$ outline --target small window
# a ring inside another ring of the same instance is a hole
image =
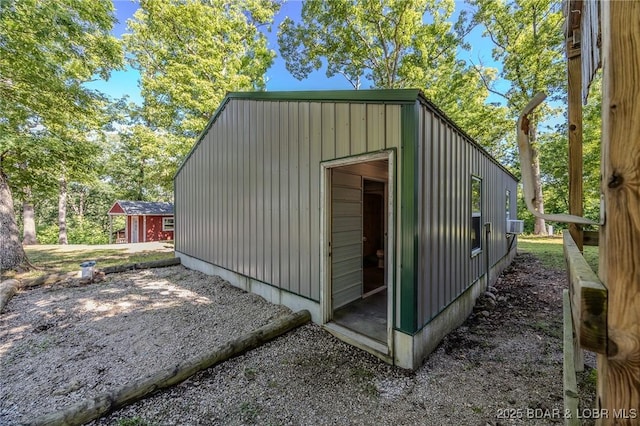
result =
[[[472,255],[480,252],[481,248],[482,208],[482,180],[476,176],[472,176],[471,179],[471,251]]]
[[[508,190],[506,190],[505,201],[505,210],[506,216],[505,216],[507,220],[510,220],[510,191]]]
[[[174,229],[174,217],[164,217],[163,220],[163,231],[173,231]]]

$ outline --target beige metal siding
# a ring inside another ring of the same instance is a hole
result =
[[[490,267],[498,262],[507,252],[505,201],[505,191],[510,190],[512,201],[511,215],[515,214],[516,181],[490,158],[449,123],[423,105],[419,119],[419,185],[418,230],[419,234],[418,297],[418,316],[419,326],[423,325],[440,312],[486,272],[486,256],[488,252]],[[472,174],[482,179],[482,223],[490,222],[492,226],[488,247],[485,241],[483,227],[482,252],[472,257],[470,243],[471,197],[470,192],[470,182]]]
[[[314,300],[320,298],[320,162],[334,158],[400,147],[400,105],[361,103],[266,101],[231,99],[217,117],[176,177],[176,249],[186,254]]]

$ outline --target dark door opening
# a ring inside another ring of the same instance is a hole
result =
[[[387,324],[388,301],[385,278],[386,262],[385,258],[388,163],[385,159],[331,168],[331,177],[330,243],[331,251],[331,307],[333,322],[386,345],[388,339]]]
[[[384,259],[385,243],[385,182],[365,179],[363,185],[363,297],[369,296],[381,291],[385,288],[385,263]]]

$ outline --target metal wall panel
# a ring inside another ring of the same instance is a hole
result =
[[[309,129],[310,133],[309,160],[309,184],[308,191],[310,202],[310,213],[309,217],[310,223],[309,253],[310,271],[309,293],[301,293],[304,294],[309,294],[311,299],[315,300],[319,300],[320,296],[320,220],[320,171],[319,164],[322,158],[323,136],[323,106],[319,103],[311,103],[309,109]],[[301,191],[305,191],[305,187],[301,187]]]
[[[367,150],[370,152],[381,150],[385,148],[385,105],[377,104],[367,104],[366,107],[367,111],[366,122],[367,129],[366,138]]]
[[[400,105],[384,104],[250,100],[230,99],[176,177],[176,248],[186,254],[314,300],[320,299],[320,162],[337,158],[336,151],[348,156],[366,149],[371,152],[400,145]],[[380,170],[362,170],[363,175],[377,176]]]
[[[424,325],[451,303],[485,273],[487,256],[491,267],[507,254],[505,199],[505,191],[510,190],[512,199],[511,214],[515,214],[516,181],[484,152],[470,141],[467,137],[424,105],[421,110],[419,156],[422,169],[418,174],[420,199],[418,212],[420,241],[419,246],[418,296],[419,300],[418,313],[419,326]],[[472,174],[482,179],[482,223],[491,222],[491,231],[488,244],[485,240],[483,231],[482,251],[472,257],[470,241],[471,208],[470,183]]]

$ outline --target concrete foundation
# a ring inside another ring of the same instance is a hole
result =
[[[271,303],[283,305],[295,312],[304,309],[308,310],[311,314],[313,323],[321,323],[320,308],[319,302],[314,301],[282,290],[278,288],[260,281],[255,280],[237,273],[176,251],[175,255],[181,259],[181,264],[190,269],[197,270],[206,274],[219,276],[233,285],[248,292],[255,293]]]
[[[501,273],[512,261],[516,254],[516,248],[515,243],[512,250],[495,265],[490,270],[490,279],[488,283],[486,273],[469,288],[413,336],[398,331],[394,331],[394,364],[407,369],[418,369],[430,353],[434,351],[445,336],[463,323],[469,317],[477,300],[486,290],[489,285],[493,285]]]
[[[516,253],[515,243],[512,250],[490,269],[489,280],[485,274],[448,306],[413,335],[393,330],[393,348],[389,348],[380,342],[343,327],[336,323],[325,324],[325,329],[346,342],[369,352],[385,361],[406,369],[417,369],[445,336],[463,323],[470,315],[477,299],[485,292],[488,285],[492,285],[500,274],[512,261]],[[294,311],[306,309],[310,312],[314,323],[322,324],[320,303],[279,289],[266,283],[258,281],[237,273],[203,261],[177,251],[175,256],[180,258],[183,265],[188,268],[200,271],[206,274],[219,276],[238,288],[260,295],[269,302],[286,306]]]

